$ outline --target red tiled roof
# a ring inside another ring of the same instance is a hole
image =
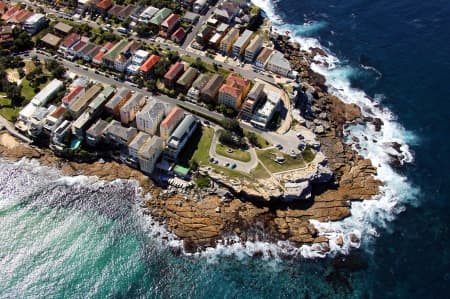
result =
[[[77,52],[88,43],[82,40],[81,40],[72,46],[72,50]]]
[[[96,4],[96,6],[97,8],[105,10],[109,8],[113,5],[112,0],[103,0]]]
[[[232,95],[235,98],[239,97],[242,93],[243,92],[239,89],[235,87],[225,84],[223,84],[219,91],[220,93],[224,93]]]
[[[111,42],[107,42],[106,44],[102,46],[103,49],[110,50],[114,45],[115,44]]]
[[[80,35],[75,33],[71,33],[65,38],[61,45],[61,46],[68,47],[74,43],[75,41],[80,39],[81,37]]]
[[[19,10],[20,10],[20,7],[18,6],[13,6],[9,8],[2,16],[2,20],[7,20],[14,14]]]
[[[77,86],[72,89],[71,90],[67,95],[63,97],[62,102],[67,104],[71,102],[80,92],[84,90],[84,87],[80,86]]]
[[[174,79],[180,74],[184,71],[184,67],[183,63],[179,62],[173,64],[168,71],[164,76],[165,79],[172,80]]]
[[[2,1],[0,1],[0,13],[3,14],[7,9],[7,4]]]
[[[181,27],[179,28],[173,33],[171,37],[176,39],[180,41],[184,38],[186,34],[185,30]]]
[[[32,15],[34,13],[26,9],[22,9],[13,14],[13,15],[8,21],[8,22],[13,23],[22,23]]]
[[[98,63],[98,64],[102,63],[102,59],[106,52],[105,52],[101,50],[93,57],[93,58],[92,62],[94,63]]]
[[[243,91],[250,85],[250,81],[247,79],[242,78],[233,73],[227,77],[226,84],[241,89],[241,91]]]
[[[151,55],[143,64],[140,68],[141,71],[143,72],[147,72],[160,60],[160,56],[156,55]]]
[[[183,111],[182,109],[178,107],[174,107],[167,116],[161,123],[160,126],[167,129],[173,125],[173,123]]]
[[[178,20],[179,22],[180,16],[176,14],[171,14],[165,19],[164,20],[161,24],[161,26],[168,27],[166,28],[171,28]]]
[[[67,111],[67,107],[66,109],[65,107],[61,105],[62,106],[60,106],[53,111],[49,116],[58,119]]]

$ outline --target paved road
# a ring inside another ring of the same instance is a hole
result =
[[[209,151],[209,156],[214,158],[219,161],[218,165],[225,166],[226,163],[235,163],[236,165],[235,170],[240,171],[246,173],[250,173],[253,169],[257,167],[258,163],[258,158],[256,152],[254,148],[250,148],[249,151],[251,158],[249,162],[244,162],[229,158],[220,155],[216,153],[216,147],[218,143],[218,139],[219,137],[217,133],[217,128],[215,128],[215,133],[213,137]]]
[[[220,1],[217,1],[216,5],[212,6],[211,5],[206,13],[206,14],[200,16],[200,17],[197,23],[185,39],[181,47],[185,50],[188,46],[190,44],[197,34],[199,30],[206,20],[210,17],[217,6],[219,5]]]

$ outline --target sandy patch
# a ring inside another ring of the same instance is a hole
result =
[[[17,142],[15,138],[10,135],[6,133],[4,133],[0,135],[0,145],[1,145],[9,149],[12,149],[18,146],[19,146],[19,142]]]

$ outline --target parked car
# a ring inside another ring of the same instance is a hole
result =
[[[280,150],[284,148],[283,147],[282,145],[278,143],[278,144],[273,145],[276,146],[274,147]]]
[[[235,163],[231,163],[229,167],[232,169],[236,168],[236,164]]]

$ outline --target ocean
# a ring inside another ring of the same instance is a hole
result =
[[[380,117],[384,123],[382,131],[377,133],[372,127],[354,126],[348,137],[357,136],[362,140],[360,154],[371,159],[379,169],[378,176],[385,184],[382,194],[375,200],[352,204],[352,216],[340,222],[325,224],[315,223],[322,233],[333,239],[338,235],[354,233],[361,236],[361,244],[351,244],[347,236],[343,249],[332,245],[332,255],[324,258],[312,258],[318,255],[314,248],[304,247],[296,258],[280,259],[282,251],[280,244],[252,243],[245,247],[218,247],[195,257],[179,254],[179,241],[144,214],[140,206],[143,197],[136,182],[117,180],[109,183],[82,176],[72,178],[63,176],[54,169],[41,166],[36,161],[0,162],[0,298],[181,298],[448,298],[450,282],[450,189],[449,185],[450,121],[450,4],[446,1],[388,0],[372,1],[334,1],[254,0],[274,22],[274,31],[288,32],[304,48],[319,46],[326,50],[328,67],[314,64],[313,69],[325,76],[329,90],[347,102],[359,104],[366,115]],[[403,157],[401,166],[391,166],[388,162],[392,141],[401,144]],[[255,251],[263,251],[263,257],[251,257]]]

